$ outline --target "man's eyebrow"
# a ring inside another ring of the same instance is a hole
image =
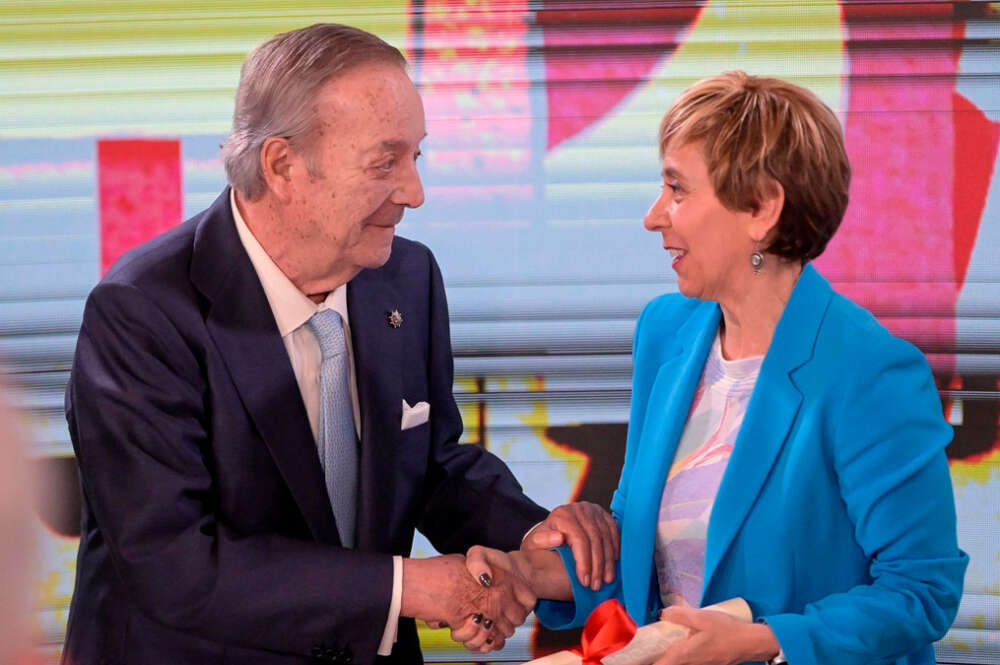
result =
[[[400,140],[384,140],[379,143],[377,147],[378,150],[392,152],[397,152],[404,151],[408,146],[407,142]]]
[[[372,148],[372,151],[394,152],[401,152],[405,151],[409,148],[409,144],[407,141],[400,139],[389,139],[380,142]],[[426,137],[426,133],[421,139],[421,141]]]

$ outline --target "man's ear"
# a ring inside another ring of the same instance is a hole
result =
[[[287,139],[283,137],[272,136],[265,140],[260,150],[260,163],[264,179],[272,193],[281,201],[287,203],[292,199],[292,173],[295,154]]]
[[[750,237],[757,242],[763,242],[776,226],[784,206],[784,189],[777,180],[769,180],[763,200],[758,203],[755,210],[751,212],[750,229]]]

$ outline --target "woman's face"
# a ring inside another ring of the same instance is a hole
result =
[[[717,198],[704,155],[702,142],[693,142],[677,146],[669,144],[662,161],[663,190],[646,214],[644,224],[647,230],[662,233],[664,249],[670,253],[680,292],[686,296],[704,300],[723,301],[741,291],[741,285],[750,275],[749,258],[755,247],[749,232],[752,213],[728,210]]]

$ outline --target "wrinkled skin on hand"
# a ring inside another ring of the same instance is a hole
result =
[[[517,627],[523,624],[527,616],[534,607],[536,599],[521,576],[505,564],[496,565],[481,581],[481,572],[470,576],[465,557],[458,555],[438,557],[443,574],[438,577],[440,597],[452,600],[440,604],[435,616],[423,617],[431,627],[449,627],[452,639],[473,651],[487,652],[501,649]],[[474,547],[469,553],[485,552],[486,548]]]
[[[603,583],[609,583],[615,580],[615,564],[620,554],[620,540],[617,524],[609,512],[595,503],[578,502],[560,506],[553,510],[546,519],[528,534],[521,546],[521,550],[548,549],[566,544],[571,548],[576,564],[577,579],[584,585],[596,591],[600,589]]]

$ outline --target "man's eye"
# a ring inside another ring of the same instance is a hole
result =
[[[677,181],[665,181],[665,187],[669,188],[674,194],[678,194],[681,190],[681,189]]]
[[[377,168],[381,170],[386,172],[390,171],[394,168],[395,164],[395,159],[391,159],[386,161],[379,164]]]

